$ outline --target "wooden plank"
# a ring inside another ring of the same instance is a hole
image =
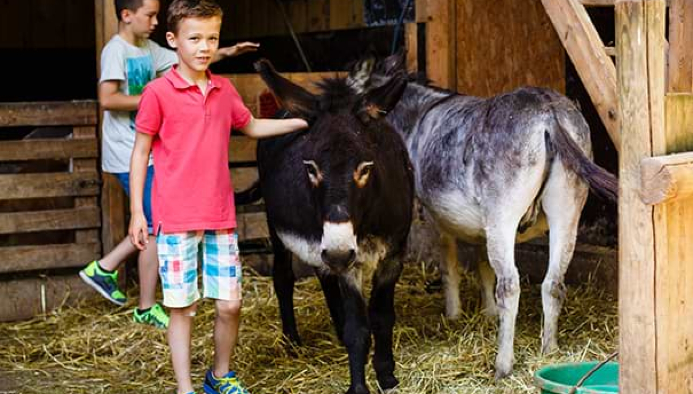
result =
[[[100,226],[100,213],[98,207],[80,207],[72,209],[66,209],[42,211],[0,213],[0,234],[7,234],[59,230],[65,230],[89,228],[96,228]]]
[[[613,47],[607,46],[603,48],[607,56],[611,57],[615,57],[616,55],[616,49]]]
[[[616,19],[619,99],[621,136],[624,142],[620,150],[619,193],[619,293],[620,367],[619,392],[633,394],[646,394],[657,393],[657,384],[655,295],[655,237],[653,221],[653,209],[640,200],[640,161],[645,157],[652,156],[653,148],[651,138],[652,127],[659,127],[659,122],[650,123],[651,106],[663,105],[661,98],[663,92],[651,92],[648,78],[663,78],[663,70],[649,70],[651,63],[648,57],[648,28],[655,29],[654,18],[647,18],[643,2],[619,1],[616,5]],[[549,1],[544,1],[545,7],[550,8]],[[650,3],[662,3],[654,0]]]
[[[101,236],[101,240],[104,251],[110,251],[119,243],[123,240],[127,233],[125,218],[125,194],[115,176],[107,173],[103,173],[102,178],[103,184],[101,190],[102,227]]]
[[[669,92],[693,92],[693,46],[693,0],[671,0],[671,4],[669,18],[669,40],[670,44],[669,55],[669,67],[668,71],[669,87]]]
[[[456,53],[456,14],[453,1],[449,0],[428,0],[427,5],[428,21],[426,39],[426,57],[427,61],[426,68],[427,77],[432,81],[434,85],[444,88],[454,90],[456,87],[456,65],[455,67]]]
[[[7,199],[34,198],[73,196],[94,196],[98,195],[100,182],[97,173],[78,173],[74,174],[66,173],[40,173],[36,174],[18,174],[0,175],[0,200]]]
[[[247,189],[255,183],[255,181],[259,179],[258,174],[257,168],[232,168],[230,169],[232,184],[235,191],[242,191]]]
[[[418,71],[418,36],[417,38],[418,27],[416,23],[406,23],[405,26],[404,38],[406,51],[406,67],[409,72],[414,72]]]
[[[0,305],[0,321],[4,322],[30,319],[37,315],[47,313],[58,307],[65,305],[72,305],[88,297],[98,297],[98,293],[94,292],[76,273],[71,275],[47,276],[19,279],[0,282],[0,297],[3,301]]]
[[[229,162],[233,163],[244,162],[256,162],[256,154],[257,140],[243,136],[232,136],[229,147]]]
[[[550,0],[542,0],[543,5],[553,24],[581,79],[595,106],[616,149],[620,149],[619,121],[618,116],[618,103],[615,65],[603,50],[604,46],[584,7],[575,0],[556,1]]]
[[[72,173],[95,173],[98,177],[97,160],[93,159],[83,159],[73,158],[71,163]],[[75,207],[82,208],[90,208],[95,210],[91,219],[100,224],[101,213],[98,207],[98,197],[75,197]],[[79,230],[75,232],[75,241],[78,243],[93,243],[100,242],[100,231],[97,229],[90,229],[88,230]],[[96,131],[94,127],[74,127],[72,135],[73,139],[80,141],[95,141]]]
[[[346,29],[353,25],[352,16],[352,1],[336,0],[329,0],[329,29],[332,30]]]
[[[580,0],[581,4],[587,7],[612,7],[616,4],[615,3],[616,0]]]
[[[643,159],[641,163],[642,190],[641,195],[643,202],[650,205],[668,203],[689,198],[693,195],[693,153],[684,153],[680,154],[653,157]]]
[[[37,140],[7,141],[3,141],[0,145],[0,161],[18,161],[48,159],[64,159],[72,157],[77,158],[96,158],[98,155],[98,140],[94,139],[76,140],[59,140],[55,139]]]
[[[307,4],[307,31],[312,32],[328,30],[330,25],[329,0],[310,0]]]
[[[688,241],[693,233],[693,198],[675,199],[668,203],[656,205],[654,214],[655,234],[656,284],[655,288],[656,300],[655,309],[656,313],[657,387],[659,393],[690,393],[693,388],[693,348],[688,344],[693,344],[693,321],[680,316],[693,316],[693,270],[691,263],[693,259],[693,243]],[[670,154],[693,151],[693,94],[668,94],[666,98],[666,126],[664,154]],[[682,166],[674,175],[686,171]],[[691,191],[680,190],[681,195]]]
[[[255,239],[260,239],[269,238],[269,233],[267,225],[266,214],[263,212],[257,212],[253,213],[248,213],[237,216],[238,232],[240,241]]]
[[[293,28],[296,34],[301,33],[307,31],[307,0],[293,0],[287,3],[287,11]]]
[[[92,100],[82,100],[84,101],[61,102],[34,102],[12,103],[0,103],[0,127],[21,126],[86,125],[93,125],[97,123],[97,111],[96,102]]]
[[[97,243],[89,244],[65,244],[4,247],[0,248],[0,273],[10,273],[23,272],[37,270],[76,267],[81,267],[86,263],[97,258],[101,246]]]
[[[499,0],[492,2],[481,0],[472,0],[464,2],[457,2],[456,13],[457,44],[455,57],[457,65],[455,89],[466,94],[486,97],[513,90],[521,86],[543,86],[565,93],[565,57],[563,48],[540,1],[536,0]],[[477,37],[485,37],[482,41]]]

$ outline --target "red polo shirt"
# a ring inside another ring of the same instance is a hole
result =
[[[150,82],[143,91],[136,119],[136,130],[154,136],[152,149],[154,158],[155,174],[152,194],[153,226],[168,233],[196,230],[207,230],[235,228],[236,224],[233,192],[228,165],[228,148],[231,129],[241,129],[251,121],[251,113],[244,105],[240,96],[229,80],[208,73],[209,85],[205,96],[196,85],[192,85],[181,77],[174,67],[162,77]]]

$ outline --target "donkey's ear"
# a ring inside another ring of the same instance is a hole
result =
[[[382,66],[383,70],[386,75],[392,75],[396,74],[400,72],[406,72],[405,65],[405,55],[404,50],[400,49],[397,53],[393,54],[382,60],[379,66]]]
[[[279,101],[282,107],[290,112],[294,115],[306,119],[310,119],[315,116],[317,105],[317,101],[315,96],[303,88],[295,84],[277,73],[269,60],[265,59],[261,59],[254,64],[255,69],[259,74],[268,87]]]
[[[365,122],[374,119],[378,119],[387,115],[387,113],[393,109],[401,98],[407,84],[407,79],[404,73],[399,73],[388,79],[389,80],[382,85],[376,88],[371,89],[363,98],[359,104],[358,113],[360,118]]]
[[[364,93],[368,87],[373,69],[376,62],[375,57],[370,55],[360,60],[352,67],[346,79],[347,85],[351,87],[358,94]]]

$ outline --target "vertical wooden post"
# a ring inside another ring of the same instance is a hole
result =
[[[693,92],[693,0],[671,0],[670,11],[670,15],[669,37],[672,44],[670,48],[669,61],[669,91],[674,92]]]
[[[425,10],[427,16],[426,39],[426,65],[427,77],[436,85],[443,88],[455,90],[456,84],[456,72],[455,61],[456,57],[455,53],[456,47],[455,11],[454,0],[427,0]]]
[[[124,219],[125,207],[124,193],[118,184],[114,176],[104,173],[102,177],[103,182],[101,191],[102,225],[101,238],[103,251],[107,252],[113,249],[122,239],[125,235],[125,223]],[[96,41],[97,69],[97,79],[100,74],[100,58],[102,49],[111,37],[117,33],[118,22],[115,13],[115,6],[113,0],[95,0]],[[98,129],[99,141],[101,141],[101,135],[102,131],[100,118]]]
[[[649,27],[645,2],[638,0],[617,0],[616,5],[616,28],[619,100],[621,126],[619,218],[619,277],[620,381],[620,392],[631,394],[655,394],[657,378],[655,328],[655,265],[653,209],[642,202],[639,196],[640,184],[640,159],[652,156],[650,100],[657,94],[661,96],[663,92],[652,92],[647,82],[652,78],[663,78],[663,75],[651,75],[648,60],[648,36]],[[663,4],[663,0],[653,0],[652,3],[659,3]]]
[[[693,150],[693,102],[687,94],[665,95],[665,0],[619,0],[616,4],[617,51],[620,98],[622,142],[620,173],[619,227],[620,257],[620,359],[621,363],[620,392],[631,394],[693,394],[693,275],[693,245],[688,239],[693,232],[693,199],[677,200],[650,208],[643,204],[639,196],[640,186],[637,174],[642,159],[651,156]],[[689,41],[670,34],[672,50],[670,56],[685,58],[692,49]],[[669,76],[670,90],[679,84],[684,88],[690,85],[692,69],[686,74],[676,68]],[[686,26],[693,24],[693,19],[683,21]],[[670,58],[675,65],[681,63]]]

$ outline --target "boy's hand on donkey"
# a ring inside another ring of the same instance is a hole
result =
[[[148,234],[148,227],[146,219],[143,214],[136,214],[131,216],[129,231],[128,231],[131,243],[139,250],[145,250],[149,241]]]

